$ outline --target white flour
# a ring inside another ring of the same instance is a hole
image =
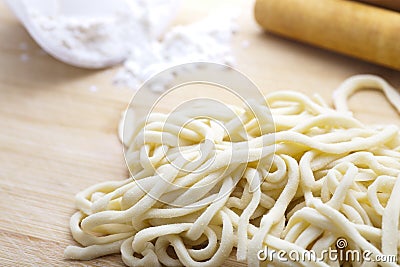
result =
[[[178,0],[127,0],[131,8],[122,14],[118,13],[110,17],[88,18],[77,18],[61,16],[51,17],[31,12],[32,17],[39,29],[60,47],[82,60],[94,60],[98,58],[113,57],[120,55],[129,55],[114,80],[115,84],[138,89],[143,82],[154,74],[164,69],[176,65],[196,61],[207,61],[232,65],[234,61],[230,45],[231,37],[234,30],[233,17],[224,19],[219,16],[213,16],[189,25],[175,26],[163,35],[176,10]]]
[[[231,65],[234,64],[230,43],[234,28],[232,18],[226,19],[221,19],[216,16],[213,16],[192,24],[183,26],[176,26],[166,33],[162,41],[152,40],[147,46],[140,49],[132,48],[130,56],[125,62],[122,70],[115,76],[115,83],[121,85],[126,85],[137,90],[142,83],[153,75],[169,67],[185,63],[197,61],[206,61]]]
[[[42,32],[43,35],[57,45],[59,49],[66,51],[82,61],[94,61],[105,58],[122,57],[130,52],[130,46],[134,38],[134,32],[144,35],[143,29],[133,18],[129,13],[117,14],[111,17],[87,18],[82,17],[78,18],[74,17],[60,16],[55,17],[42,15],[31,11],[31,15],[35,23]]]

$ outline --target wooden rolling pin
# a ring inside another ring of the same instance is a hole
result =
[[[398,11],[400,11],[400,1],[398,0],[359,0],[357,1],[364,2],[378,6],[379,6],[390,9]]]
[[[393,11],[357,2],[342,0],[257,0],[255,6],[255,19],[265,30],[297,40],[335,51],[389,67],[400,70],[400,13]]]

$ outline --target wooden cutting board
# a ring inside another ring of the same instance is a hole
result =
[[[124,164],[121,145],[118,140],[116,130],[121,111],[125,108],[133,92],[131,89],[114,87],[111,82],[116,69],[93,71],[78,69],[56,61],[41,51],[1,1],[0,4],[0,213],[0,266],[122,266],[119,254],[87,262],[67,261],[63,259],[63,247],[73,243],[69,232],[68,221],[74,210],[74,195],[88,186],[101,181],[123,179],[128,175]],[[238,21],[239,27],[234,39],[234,48],[237,60],[236,67],[246,74],[265,92],[283,89],[296,90],[307,93],[320,93],[329,103],[332,91],[346,78],[354,74],[369,73],[380,75],[400,89],[400,73],[271,35],[263,33],[253,21],[251,1],[242,0],[206,1],[186,0],[176,23],[186,23],[202,17],[211,9],[238,8],[243,12]],[[375,123],[393,122],[399,123],[399,117],[377,92],[365,92],[352,99],[351,104],[360,120]],[[235,262],[233,255],[225,266],[244,266],[245,264]]]

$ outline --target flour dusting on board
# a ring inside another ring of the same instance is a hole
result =
[[[153,75],[167,68],[181,64],[198,61],[205,61],[233,65],[234,61],[230,44],[232,35],[235,30],[233,18],[226,18],[222,19],[217,16],[211,16],[203,20],[189,25],[180,25],[174,27],[166,33],[161,41],[153,40],[143,49],[138,49],[134,46],[132,47],[130,57],[125,61],[123,69],[116,75],[115,80],[116,84],[126,85],[137,90],[142,83]]]

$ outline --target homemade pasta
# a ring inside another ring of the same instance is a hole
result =
[[[211,119],[195,118],[182,127],[178,118],[168,119],[168,114],[152,113],[141,130],[137,128],[128,139],[126,158],[134,179],[97,184],[77,194],[76,205],[79,211],[72,216],[70,226],[73,238],[82,246],[68,246],[64,252],[67,259],[87,260],[119,252],[127,266],[220,266],[234,252],[238,261],[246,262],[250,266],[374,266],[397,266],[397,261],[381,261],[385,256],[393,255],[397,258],[399,252],[400,174],[400,140],[399,127],[395,125],[365,125],[353,117],[347,106],[347,98],[357,90],[371,87],[382,90],[396,108],[400,108],[400,98],[394,88],[377,76],[361,75],[348,79],[334,94],[335,109],[330,108],[319,96],[310,97],[294,91],[279,91],[268,94],[253,110],[235,107],[235,116],[222,118],[217,122]],[[333,260],[327,257],[320,259],[284,260],[269,254],[260,259],[260,253],[266,246],[270,251],[299,252],[313,251],[318,255],[328,249],[368,252],[371,261],[362,258],[357,261]],[[205,145],[204,139],[212,141],[213,145]],[[273,116],[266,116],[268,108]],[[182,120],[187,119],[182,111]],[[254,121],[261,117],[261,122]]]

